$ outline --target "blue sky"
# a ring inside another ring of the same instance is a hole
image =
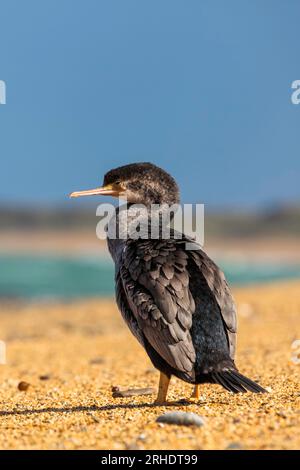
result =
[[[271,0],[190,0],[186,2],[175,0],[25,0],[2,0],[0,6],[0,80],[5,80],[7,87],[7,105],[0,105],[0,202],[27,203],[66,203],[66,194],[73,190],[93,187],[102,182],[102,176],[109,168],[135,161],[151,161],[169,170],[177,179],[182,189],[182,197],[185,202],[203,202],[211,206],[256,206],[300,199],[300,162],[299,141],[300,107],[291,104],[291,83],[300,77],[299,48],[299,28],[300,4],[298,0],[281,1]]]

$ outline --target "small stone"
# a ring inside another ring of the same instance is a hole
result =
[[[151,395],[155,393],[155,389],[151,388],[132,389],[122,390],[121,391],[119,387],[114,386],[113,388],[112,386],[112,396],[113,398],[126,397],[138,396],[147,395]]]
[[[125,444],[125,449],[128,450],[141,450],[141,449],[137,444],[136,442],[132,442]]]
[[[96,357],[92,359],[88,362],[92,365],[99,365],[104,363],[104,362],[103,358],[99,357]]]
[[[282,410],[280,411],[279,411],[275,414],[278,414],[276,415],[285,419],[287,418],[287,414]]]
[[[226,450],[239,450],[243,448],[241,444],[242,443],[237,442],[233,442],[229,444],[226,448]]]
[[[159,423],[174,424],[178,425],[191,426],[195,426],[200,427],[204,425],[204,419],[200,416],[194,413],[186,412],[174,411],[176,412],[169,412],[159,416],[156,421]]]
[[[18,386],[18,390],[21,391],[27,391],[30,385],[29,383],[25,381],[20,381],[22,382],[19,382]]]
[[[50,375],[46,374],[44,375],[40,375],[39,378],[41,381],[45,381],[50,379]]]
[[[242,421],[238,418],[234,418],[233,420],[233,424],[237,424],[241,422]]]

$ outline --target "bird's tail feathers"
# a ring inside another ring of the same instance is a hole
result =
[[[223,386],[225,389],[234,393],[243,393],[249,391],[253,393],[266,393],[267,391],[257,383],[246,377],[240,373],[236,370],[229,369],[231,370],[218,371],[211,373],[211,377],[214,382]]]

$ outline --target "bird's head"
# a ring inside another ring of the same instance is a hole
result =
[[[111,170],[105,174],[102,186],[96,189],[74,192],[70,194],[70,197],[76,197],[94,195],[106,195],[116,197],[125,198],[129,203],[142,204],[149,206],[152,204],[166,204],[170,205],[179,203],[179,189],[174,179],[165,171],[151,163],[134,163]]]

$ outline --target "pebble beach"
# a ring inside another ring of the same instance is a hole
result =
[[[235,288],[234,295],[238,306],[239,324],[237,364],[241,372],[263,385],[270,393],[255,395],[249,393],[234,395],[215,385],[202,385],[200,402],[190,404],[184,401],[192,392],[192,386],[173,378],[169,390],[170,405],[166,406],[153,406],[155,394],[119,397],[114,395],[112,390],[156,388],[158,383],[158,373],[151,364],[146,354],[127,329],[112,299],[97,299],[62,302],[30,302],[2,301],[0,317],[1,329],[0,339],[6,343],[6,364],[0,365],[0,449],[117,449],[121,450],[140,449],[300,449],[300,368],[295,341],[300,338],[300,281],[288,281],[274,284]],[[155,421],[164,413],[178,411],[194,413],[201,417],[204,424],[198,427],[164,423]]]

